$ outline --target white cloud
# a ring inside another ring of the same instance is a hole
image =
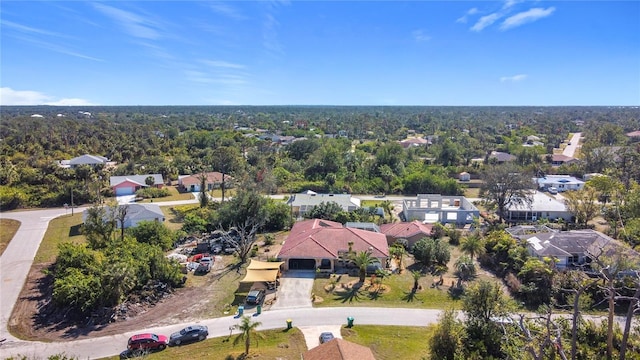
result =
[[[4,26],[16,30],[26,33],[38,34],[43,35],[63,37],[63,35],[53,32],[36,28],[23,25],[12,22],[10,21],[4,20],[0,23]]]
[[[161,37],[157,29],[157,24],[148,19],[133,13],[110,6],[98,3],[92,5],[98,10],[120,24],[126,32],[132,36],[147,39],[157,39]]]
[[[214,2],[209,4],[208,3],[209,8],[215,12],[230,18],[238,20],[243,20],[247,18],[236,8],[229,6],[229,4],[220,2]]]
[[[518,75],[510,76],[505,76],[500,78],[500,82],[519,82],[524,80],[529,76],[526,74],[516,74]]]
[[[214,67],[226,68],[237,69],[243,69],[246,67],[245,66],[241,64],[237,64],[224,61],[216,60],[200,60],[203,64]]]
[[[415,29],[412,33],[413,38],[418,42],[423,42],[431,40],[431,36],[425,33],[424,30],[420,29],[416,30]]]
[[[456,22],[461,23],[467,23],[469,14],[470,15],[473,15],[479,12],[480,11],[476,8],[471,8],[461,17],[456,20]]]
[[[508,9],[512,7],[518,3],[525,1],[523,0],[505,0],[505,1],[503,5],[503,9]]]
[[[524,24],[536,21],[549,16],[555,11],[555,7],[550,7],[546,9],[542,8],[532,8],[526,11],[511,16],[504,20],[500,27],[501,30],[506,30],[523,25]]]
[[[493,13],[488,15],[487,15],[480,18],[470,29],[471,30],[476,32],[480,32],[481,31],[488,26],[489,26],[502,17],[502,15],[498,13]]]
[[[53,97],[37,91],[21,90],[14,90],[8,87],[2,87],[0,90],[0,105],[43,105],[76,106],[83,106],[96,105],[84,99],[76,98],[69,98],[57,99]]]

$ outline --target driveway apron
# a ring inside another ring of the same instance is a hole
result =
[[[277,292],[277,298],[271,309],[305,308],[312,308],[311,295],[315,275],[315,271],[287,271],[280,279],[280,285]]]

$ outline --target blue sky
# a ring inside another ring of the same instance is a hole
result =
[[[281,2],[253,1],[210,2],[206,1],[4,1],[0,8],[0,104],[9,105],[473,105],[640,105],[640,1],[446,1],[385,2],[381,1],[295,1]]]

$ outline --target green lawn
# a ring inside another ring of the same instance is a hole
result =
[[[341,332],[343,339],[369,347],[373,352],[376,359],[381,360],[393,360],[397,359],[410,360],[418,360],[429,359],[428,344],[428,340],[433,334],[434,326],[422,327],[357,325],[352,328],[343,328]]]
[[[357,325],[350,329],[342,328],[341,335],[344,339],[370,348],[377,360],[393,360],[397,359],[412,360],[429,359],[427,340],[432,336],[433,327],[379,326],[371,326]],[[307,349],[303,334],[296,327],[291,330],[277,329],[264,331],[260,331],[256,342],[252,340],[249,358],[256,360],[268,359],[291,360],[299,360],[301,356]],[[233,341],[237,335],[233,334],[231,337],[211,338],[201,342],[177,347],[171,347],[159,352],[153,353],[143,358],[153,360],[197,358],[202,358],[218,360],[239,360],[243,351],[243,342],[233,347]],[[117,360],[118,356],[107,358],[110,360]]]
[[[162,201],[162,202],[166,201],[170,201],[189,200],[194,198],[192,193],[188,192],[183,193],[179,192],[176,186],[167,186],[163,188],[170,191],[171,195],[166,197],[159,198],[153,199],[144,199],[138,203],[146,203]]]
[[[34,264],[41,264],[55,261],[58,251],[58,244],[66,242],[81,243],[86,241],[86,237],[81,234],[82,218],[82,212],[77,210],[73,216],[69,214],[51,220],[38,250],[34,259]]]
[[[350,286],[358,282],[358,276],[340,275],[328,279],[322,278],[315,279],[313,293],[316,297],[315,306],[320,307],[350,306],[375,307],[435,308],[459,308],[459,302],[448,295],[448,286],[443,286],[439,288],[430,288],[433,281],[433,276],[423,276],[419,281],[421,289],[412,294],[413,278],[408,270],[401,274],[395,274],[385,277],[382,281],[382,290],[377,286],[371,286],[369,276],[364,286],[357,288]]]
[[[0,255],[2,255],[4,251],[14,236],[21,224],[19,221],[10,219],[0,219]]]

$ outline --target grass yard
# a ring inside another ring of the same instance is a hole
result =
[[[459,308],[459,302],[448,295],[448,286],[442,286],[438,289],[430,287],[433,281],[433,276],[423,276],[419,281],[421,289],[412,294],[413,278],[410,272],[406,271],[402,274],[393,274],[382,279],[381,285],[371,285],[371,277],[367,279],[362,287],[352,286],[358,282],[358,276],[338,275],[328,279],[322,278],[315,280],[313,291],[316,300],[313,306],[322,307],[348,306],[377,307],[434,308]]]
[[[183,224],[182,222],[177,220],[177,217],[173,210],[174,206],[162,206],[160,207],[165,217],[164,225],[168,228],[172,230],[179,230],[182,228]],[[195,204],[194,206],[195,208],[199,205]]]
[[[14,236],[21,224],[19,221],[11,219],[0,219],[0,255],[2,255],[4,251]]]
[[[357,325],[352,328],[343,328],[341,332],[343,339],[368,347],[372,350],[376,359],[381,360],[393,360],[397,359],[410,360],[416,360],[429,359],[428,344],[428,340],[433,334],[434,326],[424,327],[392,326]]]
[[[465,188],[464,191],[464,196],[467,198],[480,198],[480,188]]]
[[[262,331],[252,337],[250,352],[247,358],[255,360],[277,359],[282,360],[299,360],[302,354],[307,350],[305,341],[302,332],[296,328],[288,331],[281,329]],[[237,336],[237,331],[230,337],[213,338],[200,342],[177,347],[170,347],[162,351],[150,354],[143,357],[144,359],[153,360],[165,360],[198,358],[218,360],[231,360],[242,359],[242,354],[244,351],[244,341],[241,340],[237,345],[233,345],[234,340]],[[120,358],[118,356],[107,358],[115,360]]]
[[[152,199],[145,199],[137,203],[148,203],[152,202],[152,200],[156,202],[160,201],[164,202],[165,201],[173,201],[186,200],[190,200],[194,198],[192,193],[188,192],[184,193],[179,192],[176,186],[165,186],[164,189],[168,189],[171,194],[170,196],[160,198]]]
[[[58,244],[66,242],[81,243],[86,241],[86,237],[81,234],[81,227],[83,223],[81,211],[77,211],[74,215],[67,215],[56,218],[50,221],[49,225],[38,250],[34,259],[34,264],[41,264],[55,261],[58,251]]]
[[[372,350],[376,359],[383,360],[393,360],[397,359],[412,360],[429,359],[428,346],[428,340],[432,335],[434,327],[376,326],[357,325],[352,328],[341,328],[342,339],[368,347]],[[248,358],[256,360],[267,359],[292,360],[299,360],[301,356],[307,349],[303,334],[299,329],[295,328],[287,331],[277,329],[258,332],[257,341],[252,341]],[[229,337],[211,338],[201,342],[178,347],[171,347],[159,352],[153,353],[144,357],[145,359],[154,360],[194,358],[204,358],[218,360],[235,360],[240,359],[244,348],[243,342],[233,347],[233,342],[237,333]],[[118,356],[107,358],[110,360],[117,360]]]

